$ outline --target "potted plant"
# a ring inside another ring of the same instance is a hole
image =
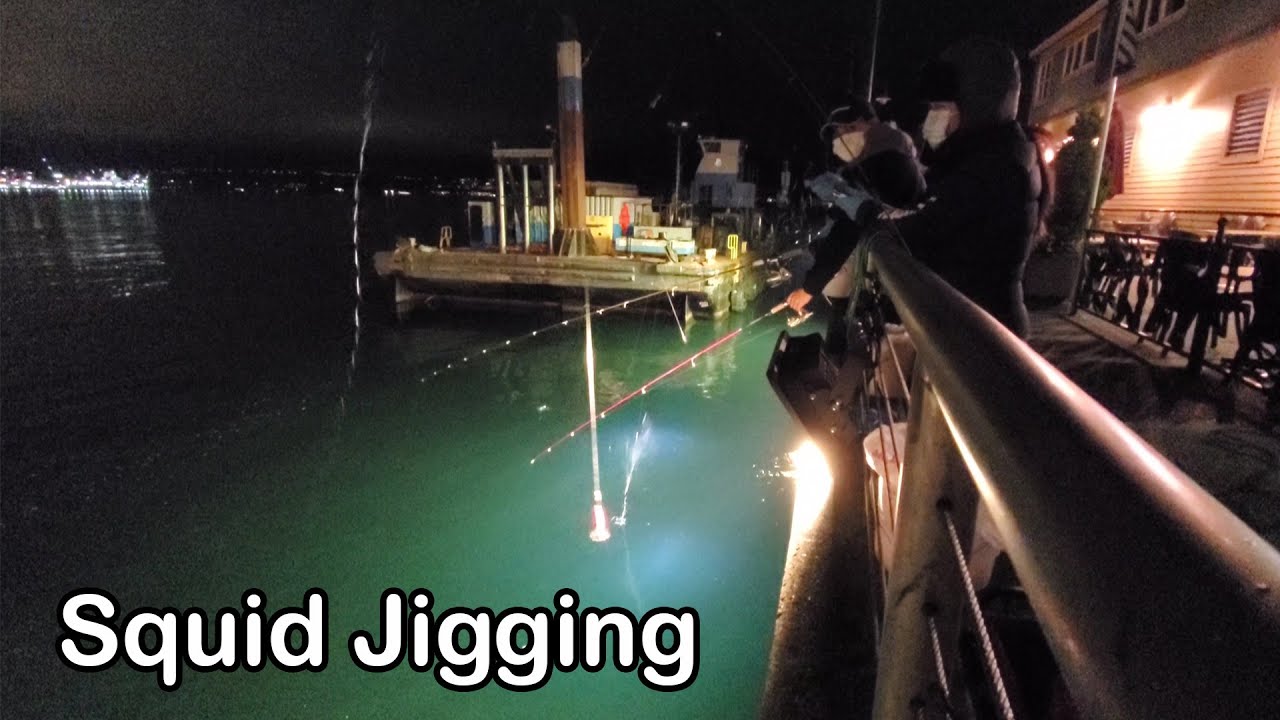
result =
[[[1102,113],[1096,107],[1088,107],[1078,112],[1065,140],[1049,168],[1054,176],[1054,202],[1045,223],[1044,231],[1028,260],[1024,275],[1024,292],[1031,307],[1051,307],[1060,305],[1070,298],[1078,277],[1083,248],[1089,223],[1095,212],[1110,195],[1108,174],[1103,173],[1095,207],[1089,207],[1094,172],[1102,149],[1100,140],[1103,123]]]

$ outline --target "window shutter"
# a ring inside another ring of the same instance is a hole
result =
[[[1233,110],[1226,151],[1226,156],[1257,154],[1261,146],[1263,130],[1270,98],[1270,88],[1265,88],[1236,96]]]

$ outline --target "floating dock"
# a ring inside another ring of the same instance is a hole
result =
[[[396,313],[401,316],[419,306],[461,301],[503,308],[532,304],[578,310],[589,287],[598,304],[641,302],[666,305],[684,319],[716,317],[745,308],[762,290],[766,261],[747,251],[748,242],[759,252],[745,217],[718,243],[714,219],[699,243],[693,227],[675,222],[674,212],[662,225],[653,211],[652,198],[641,197],[633,187],[608,182],[589,195],[585,174],[581,48],[574,24],[566,18],[563,39],[556,48],[558,127],[555,148],[494,148],[496,204],[469,201],[467,235],[470,248],[453,249],[453,228],[443,228],[437,246],[424,246],[411,239],[401,240],[395,250],[375,254],[375,269],[381,277],[394,279]],[[742,146],[738,141],[716,139],[703,144],[704,153],[706,200],[727,208],[750,207],[756,188],[739,177]],[[497,249],[489,246],[496,235]]]
[[[668,293],[675,307],[688,319],[717,317],[746,307],[763,289],[764,262],[748,252],[736,258],[690,257],[674,262],[664,258],[609,256],[561,256],[462,249],[454,250],[402,244],[397,250],[375,254],[375,269],[380,276],[394,280],[397,315],[403,315],[418,307],[450,302],[512,306],[532,304],[576,309],[582,303],[582,288],[590,287],[599,304],[648,299],[663,304]]]

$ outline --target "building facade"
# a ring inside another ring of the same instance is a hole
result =
[[[1165,221],[1190,230],[1208,229],[1223,214],[1235,219],[1262,216],[1268,227],[1280,225],[1280,53],[1280,3],[1251,0],[1132,0],[1137,34],[1135,66],[1120,75],[1115,104],[1124,143],[1123,190],[1103,205],[1102,219],[1128,222]],[[1105,102],[1106,86],[1096,78],[1108,1],[1100,0],[1035,48],[1031,54],[1034,67],[1030,106],[1030,122],[1044,126],[1060,144],[1080,109]]]

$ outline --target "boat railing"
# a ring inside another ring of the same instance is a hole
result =
[[[1021,716],[1019,699],[1004,679],[1012,664],[988,629],[966,558],[979,507],[988,514],[1080,718],[1280,718],[1280,552],[1027,345],[890,240],[879,237],[870,247],[873,278],[895,307],[917,349],[890,571],[886,580],[873,718],[978,717],[964,674],[976,664],[987,670],[986,710],[1003,719]],[[972,657],[980,662],[962,662],[962,627]]]

